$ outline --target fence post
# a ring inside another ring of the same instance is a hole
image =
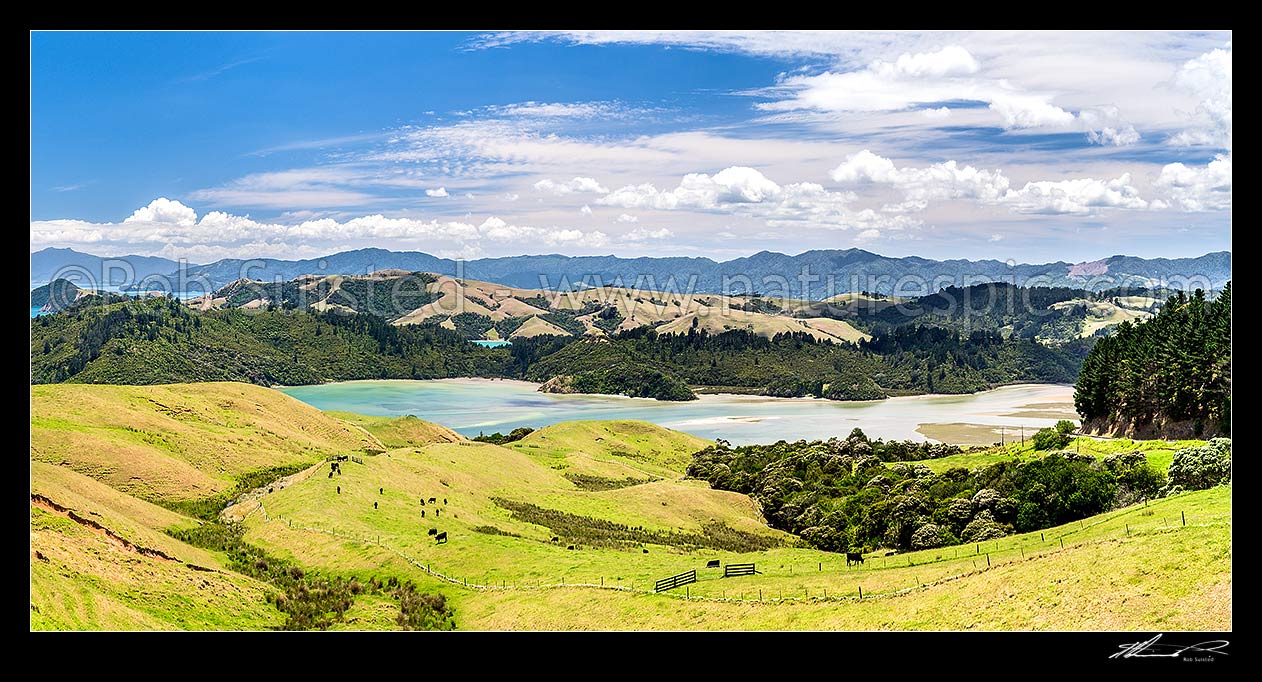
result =
[[[600,583],[603,588],[604,584],[604,580],[603,575],[600,580],[602,581]]]
[[[1045,534],[1041,532],[1040,535],[1040,540],[1041,542],[1045,541],[1044,535]]]
[[[863,587],[859,586],[859,598],[862,599],[863,597],[862,588]]]
[[[988,567],[992,566],[991,565],[989,553],[987,553],[986,558]]]
[[[1061,539],[1060,537],[1060,545],[1063,550],[1064,547],[1063,540],[1063,536]]]
[[[822,572],[822,562],[820,562],[819,565],[819,571]]]
[[[759,589],[759,601],[761,602],[763,598],[762,595],[762,591],[763,590]]]
[[[1181,511],[1182,525],[1186,527],[1186,516],[1185,512]]]
[[[1126,533],[1128,537],[1130,535],[1129,526],[1130,525],[1126,524]]]

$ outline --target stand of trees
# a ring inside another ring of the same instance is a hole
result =
[[[1011,460],[975,469],[953,468],[937,473],[913,460],[928,456],[945,456],[959,451],[952,446],[871,441],[856,430],[848,439],[731,447],[722,442],[694,454],[688,475],[707,480],[713,487],[748,494],[760,503],[770,525],[800,535],[812,546],[829,551],[869,551],[879,547],[913,550],[998,538],[1011,533],[1032,531],[1077,520],[1158,495],[1167,478],[1149,464],[1142,453],[1119,453],[1101,460],[1071,452],[1054,452],[1034,461]]]
[[[1170,298],[1155,317],[1139,324],[1123,323],[1112,336],[1100,339],[1084,360],[1075,390],[1075,404],[1086,430],[1146,437],[1202,437],[1229,433],[1231,413],[1231,283],[1211,302],[1200,289],[1189,297],[1180,293]]]

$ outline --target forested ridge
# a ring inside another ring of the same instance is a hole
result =
[[[784,333],[768,338],[743,329],[714,334],[696,328],[684,334],[660,335],[646,327],[599,339],[547,336],[515,339],[509,348],[485,348],[468,342],[465,334],[433,325],[396,326],[373,314],[287,309],[284,305],[262,310],[223,309],[197,312],[171,299],[158,297],[105,305],[83,303],[31,321],[31,368],[33,381],[142,384],[221,380],[293,385],[356,379],[481,377],[516,378],[553,383],[556,391],[614,393],[671,400],[693,400],[690,385],[736,387],[771,396],[814,396],[838,400],[875,399],[907,393],[969,393],[1012,382],[1073,382],[1084,342],[1052,347],[991,332],[960,333],[946,328],[903,326],[857,344],[822,341],[804,333]]]
[[[1203,437],[1231,433],[1231,288],[1229,282],[1214,300],[1208,300],[1204,292],[1197,289],[1190,297],[1180,293],[1170,297],[1157,315],[1143,323],[1122,323],[1113,335],[1099,340],[1085,358],[1076,384],[1075,405],[1087,431],[1144,437]]]

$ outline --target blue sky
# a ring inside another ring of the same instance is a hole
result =
[[[1082,262],[1115,254],[1178,257],[1231,248],[1231,33],[982,33],[693,32],[461,33],[33,33],[31,39],[31,248],[70,247],[102,255],[155,254],[206,262],[223,257],[300,257],[368,246],[469,257],[543,253],[734,257],[767,249],[784,252],[857,246],[888,255]]]

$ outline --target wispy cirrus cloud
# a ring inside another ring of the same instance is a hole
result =
[[[204,71],[177,78],[175,82],[182,83],[186,83],[210,80],[219,76],[231,70],[260,61],[265,57],[259,56],[236,60],[218,65]]]

